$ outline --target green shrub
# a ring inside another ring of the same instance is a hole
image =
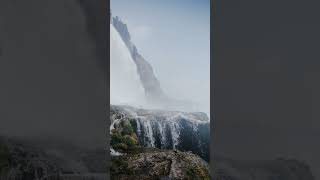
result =
[[[138,138],[134,131],[134,130],[130,122],[131,121],[122,121],[117,129],[114,129],[111,133],[111,146],[116,150],[122,150],[122,152],[124,151],[127,153],[135,152],[138,146]]]
[[[133,146],[137,145],[137,141],[132,137],[128,135],[125,135],[124,138],[124,143],[128,145],[129,147],[133,147]]]
[[[113,148],[117,150],[121,150],[124,151],[128,150],[128,146],[126,144],[122,143],[119,143],[113,146]]]
[[[122,137],[120,133],[113,133],[111,136],[111,145],[113,146],[119,143],[122,143],[123,141],[123,135]]]
[[[132,135],[134,132],[133,128],[129,122],[125,123],[123,123],[122,131],[122,135]]]

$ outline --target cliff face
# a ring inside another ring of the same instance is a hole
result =
[[[209,149],[210,127],[210,123],[208,117],[203,113],[190,113],[174,111],[148,110],[135,108],[128,106],[115,106],[111,105],[110,111],[111,127],[110,126],[112,136],[114,137],[116,132],[125,128],[130,129],[135,133],[135,138],[139,145],[143,147],[146,147],[162,149],[177,149],[183,151],[190,151],[208,161],[209,159]],[[128,136],[132,134],[124,134]]]

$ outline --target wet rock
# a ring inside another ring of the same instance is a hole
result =
[[[167,179],[206,180],[210,180],[209,169],[208,164],[198,156],[193,154],[189,152],[183,152],[175,150],[144,149],[140,153],[132,154],[128,154],[124,156],[118,156],[112,158],[111,176],[112,179],[123,180],[132,180]]]

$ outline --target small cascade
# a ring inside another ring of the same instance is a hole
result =
[[[180,132],[188,128],[192,132],[188,132],[194,135],[199,134],[198,129],[198,123],[192,122],[187,122],[184,126],[182,121],[189,121],[180,116],[176,116],[172,117],[171,116],[165,117],[161,117],[151,116],[147,117],[141,116],[135,117],[136,128],[136,132],[139,138],[141,144],[147,147],[155,147],[163,149],[175,149],[179,146],[180,142]]]
[[[136,119],[137,127],[140,127],[138,135],[139,139],[145,139],[141,142],[145,142],[143,144],[148,147],[155,147],[165,149],[176,149],[176,147],[179,143],[180,128],[179,123],[166,118],[161,120],[153,119],[148,119],[144,117],[142,119],[141,117]],[[143,128],[141,131],[141,127]],[[143,134],[140,132],[144,132]]]
[[[120,156],[125,154],[118,152],[111,147],[110,150],[110,155],[113,156]]]
[[[137,132],[139,139],[143,139],[144,145],[148,147],[155,147],[155,140],[153,130],[153,122],[150,121],[144,117],[137,117],[136,119],[136,123],[140,125],[137,125],[140,127],[140,131],[142,130],[143,133],[140,132],[140,133]]]
[[[112,125],[109,129],[116,128],[118,123],[122,121],[130,121],[131,124],[138,138],[139,144],[144,147],[149,147],[163,149],[176,149],[184,151],[191,151],[207,159],[209,158],[210,122],[207,116],[203,113],[190,113],[174,111],[148,110],[140,109],[127,106],[112,106],[111,110],[112,118]]]

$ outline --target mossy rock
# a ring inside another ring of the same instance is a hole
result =
[[[128,121],[122,121],[121,124],[122,128],[122,132],[121,130],[122,135],[132,135],[134,132],[134,130],[130,122]]]
[[[116,150],[127,153],[135,153],[139,147],[139,144],[137,135],[135,133],[130,121],[126,119],[124,119],[124,120],[120,122],[117,128],[112,130],[111,133],[111,146]]]
[[[123,143],[117,143],[119,144],[115,144],[113,147],[114,149],[124,151],[128,150],[128,145],[127,145]]]
[[[137,140],[133,137],[128,135],[124,135],[126,136],[123,136],[125,144],[126,144],[130,147],[132,147],[138,144]]]
[[[111,145],[113,146],[119,143],[123,143],[123,137],[120,133],[116,132],[112,134],[111,137]]]
[[[207,169],[204,167],[196,165],[192,166],[194,167],[190,167],[187,171],[187,175],[189,176],[189,178],[196,180],[210,180],[208,169]]]

